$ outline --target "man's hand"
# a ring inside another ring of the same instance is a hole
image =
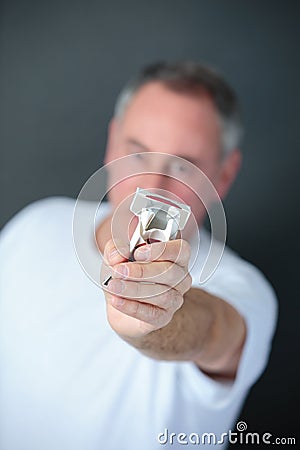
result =
[[[109,322],[113,329],[126,340],[140,338],[154,331],[165,327],[172,319],[176,311],[183,305],[184,295],[191,287],[191,277],[188,271],[188,264],[190,256],[190,248],[188,243],[181,239],[165,242],[158,242],[142,246],[135,250],[134,254],[135,262],[128,262],[129,250],[125,245],[119,252],[111,239],[105,247],[104,254],[105,260],[112,270],[112,278],[109,282],[105,293],[107,304],[107,313]]]
[[[181,239],[164,243],[155,243],[137,249],[134,254],[136,262],[128,262],[129,247],[121,247],[118,252],[112,240],[107,243],[104,254],[106,260],[112,271],[112,276],[106,294],[108,319],[113,329],[125,340],[145,354],[155,359],[189,361],[193,361],[206,373],[215,378],[225,378],[234,379],[246,336],[246,324],[238,312],[227,302],[199,288],[191,287],[191,278],[188,272],[188,263],[190,256],[189,244]]]

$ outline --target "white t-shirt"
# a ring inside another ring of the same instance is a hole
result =
[[[75,201],[67,198],[53,198],[37,202],[24,209],[5,227],[0,236],[0,450],[154,450],[162,447],[176,449],[186,446],[194,448],[198,436],[201,442],[203,433],[214,433],[218,442],[223,441],[221,434],[235,429],[235,421],[249,389],[261,374],[267,362],[276,320],[276,300],[272,289],[258,270],[227,249],[216,272],[202,288],[228,301],[244,316],[247,324],[247,338],[235,383],[222,383],[213,380],[201,372],[193,363],[157,361],[143,355],[119,338],[107,323],[104,293],[86,276],[76,257],[72,237],[72,219]],[[205,233],[200,245],[208,246],[209,240]],[[196,284],[197,261],[191,271]]]

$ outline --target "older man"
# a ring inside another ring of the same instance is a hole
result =
[[[199,193],[204,185],[190,167],[198,168],[210,181],[221,200],[225,197],[240,167],[241,155],[238,147],[241,129],[237,100],[231,88],[214,71],[194,63],[162,64],[146,67],[121,93],[110,125],[106,157],[109,175],[109,202],[98,216],[96,234],[97,244],[113,274],[104,293],[106,303],[101,299],[102,293],[83,273],[76,259],[70,229],[75,201],[64,199],[51,199],[31,205],[8,223],[1,239],[1,304],[3,325],[1,331],[1,364],[3,371],[1,398],[1,437],[4,449],[136,449],[151,450],[166,445],[173,448],[205,442],[205,433],[221,445],[225,445],[238,412],[249,389],[260,375],[267,361],[276,318],[276,302],[272,290],[259,271],[227,249],[215,273],[201,287],[197,282],[202,250],[209,247],[208,233],[201,229],[200,251],[192,268],[189,263],[197,243],[189,221],[184,238],[148,244],[135,250],[134,261],[129,261],[129,250],[124,232],[129,228],[129,239],[134,225],[128,206],[137,187],[165,193],[190,205],[194,221],[201,228],[205,212]],[[126,164],[114,164],[127,155]],[[111,225],[117,214],[117,226]]]

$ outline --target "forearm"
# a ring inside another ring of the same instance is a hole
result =
[[[170,360],[193,361],[205,372],[211,376],[233,378],[237,369],[246,334],[246,327],[244,321],[237,311],[226,302],[198,288],[191,288],[184,296],[184,302],[182,306],[174,315],[168,325],[139,338],[125,338],[125,340],[145,354],[155,359]]]

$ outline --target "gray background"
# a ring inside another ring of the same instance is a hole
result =
[[[280,307],[280,320],[268,369],[253,389],[240,416],[247,422],[249,431],[269,432],[276,436],[296,436],[298,427],[297,410],[299,399],[298,375],[299,341],[299,291],[297,278],[299,227],[298,213],[299,145],[299,8],[296,1],[277,2],[273,1],[210,0],[94,1],[11,1],[1,2],[1,34],[0,47],[1,69],[1,145],[0,174],[1,226],[22,207],[39,198],[56,195],[76,197],[84,181],[101,165],[106,137],[106,128],[112,113],[113,102],[123,82],[142,65],[160,59],[199,59],[219,68],[235,88],[241,98],[247,130],[243,146],[244,164],[235,186],[225,204],[229,229],[229,244],[247,259],[255,263],[271,281],[279,297]]]

